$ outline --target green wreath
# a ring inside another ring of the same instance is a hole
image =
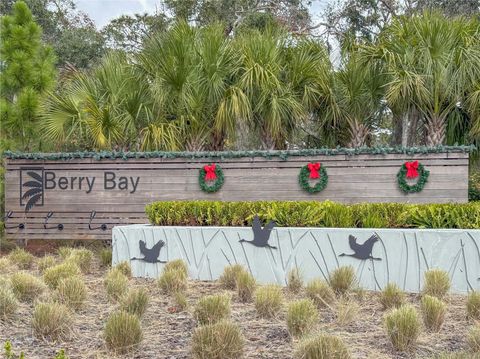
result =
[[[214,164],[210,164],[202,167],[199,172],[199,184],[202,191],[210,193],[217,192],[223,185],[224,181],[224,177],[223,172],[220,166]],[[210,177],[214,176],[214,178]]]
[[[424,166],[420,163],[418,163],[418,169],[416,169],[418,172],[418,179],[416,184],[410,185],[407,183],[407,174],[408,170],[406,161],[401,167],[397,175],[397,181],[400,188],[403,192],[408,193],[414,193],[422,191],[424,187],[428,180],[429,174],[430,172],[424,168]],[[412,162],[407,162],[410,163]]]
[[[311,173],[307,164],[301,168],[299,175],[299,183],[302,188],[306,191],[310,193],[316,193],[321,191],[327,186],[328,182],[328,175],[326,170],[324,166],[319,167],[319,175],[318,182],[313,186],[310,185],[309,181]]]

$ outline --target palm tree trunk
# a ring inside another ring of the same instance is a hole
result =
[[[370,132],[369,128],[364,124],[356,120],[352,120],[354,121],[350,121],[349,126],[350,124],[350,130],[349,130],[351,137],[350,141],[349,146],[353,148],[366,146],[366,142],[369,134]]]
[[[445,139],[445,122],[443,117],[434,114],[427,120],[426,127],[427,134],[426,141],[426,146],[435,146],[442,145]]]

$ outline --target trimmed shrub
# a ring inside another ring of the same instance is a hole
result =
[[[213,324],[225,319],[228,319],[231,311],[230,306],[230,297],[225,294],[220,295],[211,295],[200,298],[195,307],[193,315],[194,317],[200,325]]]
[[[243,357],[245,339],[237,325],[227,321],[222,321],[214,324],[202,326],[195,329],[192,336],[192,348],[191,350],[193,358],[200,359],[237,359]]]
[[[318,319],[319,315],[316,307],[314,303],[309,299],[304,299],[296,301],[289,304],[287,311],[287,315],[286,320],[289,333],[294,337],[302,336],[308,333],[315,325]]]
[[[354,268],[351,266],[343,266],[333,270],[330,274],[329,279],[329,283],[333,290],[338,294],[344,294],[348,291],[354,288],[356,284],[356,277]]]
[[[430,269],[424,273],[424,285],[422,291],[423,295],[428,295],[436,297],[442,299],[448,292],[451,286],[449,277],[447,272],[443,270],[439,269]]]
[[[0,286],[0,319],[7,319],[13,316],[16,311],[18,307],[18,302],[12,290],[8,287]]]
[[[476,320],[480,320],[480,293],[476,291],[473,291],[468,294],[466,307],[468,319],[469,318]]]
[[[181,259],[177,259],[175,260],[169,261],[165,264],[164,271],[173,270],[177,270],[181,272],[186,276],[184,277],[188,277],[188,267],[186,263]]]
[[[349,324],[354,321],[358,314],[360,310],[360,306],[354,301],[349,299],[342,299],[337,303],[336,310],[336,319],[337,323],[341,326],[345,326]]]
[[[380,295],[380,302],[384,309],[397,308],[401,306],[405,303],[405,293],[394,283],[388,283],[382,291]]]
[[[277,316],[281,310],[283,306],[283,297],[282,292],[280,287],[276,285],[266,285],[268,286],[263,286],[257,289],[255,293],[255,307],[257,312],[259,316],[267,318],[271,318]]]
[[[226,289],[232,290],[236,290],[236,285],[237,277],[239,273],[246,272],[246,270],[243,266],[239,264],[235,264],[235,265],[226,266],[223,271],[222,275],[220,276],[219,281],[222,287]]]
[[[435,332],[439,332],[444,322],[446,311],[446,304],[439,299],[428,295],[422,297],[420,306],[422,314],[423,321],[426,328],[431,331]]]
[[[476,324],[476,325],[470,328],[468,332],[467,338],[467,342],[471,351],[475,352],[476,353],[480,353],[480,324]]]
[[[299,291],[303,286],[303,280],[299,269],[297,268],[293,268],[288,272],[287,279],[287,287],[289,291],[295,293]]]
[[[113,267],[114,270],[118,271],[128,278],[131,278],[132,276],[132,272],[130,264],[126,261],[122,261]]]
[[[104,280],[104,284],[107,294],[107,295],[110,300],[118,300],[127,292],[128,286],[128,278],[123,274],[119,270],[111,269],[107,274]]]
[[[11,263],[15,265],[20,269],[29,269],[31,268],[35,258],[32,254],[28,252],[21,248],[17,247],[9,253],[7,257],[10,262]]]
[[[41,295],[45,290],[45,284],[38,278],[28,273],[24,272],[17,272],[12,275],[10,279],[11,285],[12,290],[17,299],[21,301],[31,301]]]
[[[121,300],[120,309],[128,313],[135,315],[140,318],[142,318],[147,308],[149,301],[149,297],[148,293],[145,288],[140,288],[136,289],[131,289]]]
[[[99,254],[100,258],[100,263],[102,267],[111,267],[112,263],[112,250],[109,248],[105,248],[101,250]]]
[[[306,294],[318,307],[322,307],[329,306],[335,301],[335,294],[331,287],[324,281],[320,279],[315,279],[306,284],[305,288]]]
[[[89,273],[91,268],[94,256],[93,252],[89,250],[84,248],[79,248],[81,249],[73,249],[70,253],[70,254],[66,259],[67,261],[71,261],[76,264],[83,273]]]
[[[395,349],[402,351],[409,349],[415,344],[420,333],[420,324],[417,313],[414,307],[410,305],[405,305],[393,310],[385,315],[385,323],[388,337]]]
[[[349,359],[351,358],[350,354],[342,340],[339,337],[327,334],[321,334],[314,337],[302,340],[296,347],[294,358],[299,359]]]
[[[142,342],[143,334],[139,318],[135,315],[122,311],[117,311],[110,315],[106,323],[104,331],[104,337],[107,347],[112,351],[116,353],[126,353],[136,348]]]
[[[256,281],[254,277],[248,272],[245,271],[238,274],[236,283],[238,298],[239,296],[240,301],[245,302],[251,301],[256,285]]]
[[[61,280],[57,288],[57,299],[68,307],[74,310],[78,310],[82,308],[87,297],[87,289],[82,279],[77,276],[72,276],[74,277],[65,278]]]
[[[37,264],[38,270],[42,273],[47,269],[54,266],[57,262],[55,257],[51,255],[45,255],[37,260]]]
[[[61,280],[74,276],[80,275],[81,272],[77,265],[71,262],[65,262],[46,269],[43,274],[43,278],[45,282],[49,287],[53,289],[57,288]]]
[[[50,339],[54,340],[66,338],[71,331],[72,325],[72,317],[70,311],[65,305],[58,303],[38,303],[34,308],[32,321],[32,325],[34,332],[37,337]]]
[[[158,280],[158,284],[161,290],[166,294],[172,295],[178,292],[184,292],[187,288],[188,282],[186,277],[183,271],[175,270],[167,270],[169,271],[164,271],[161,275]]]

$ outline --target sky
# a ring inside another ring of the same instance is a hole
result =
[[[107,24],[110,20],[125,14],[131,15],[137,13],[154,13],[156,8],[159,4],[159,0],[76,0],[77,8],[88,14],[95,22],[97,28],[101,28]],[[330,0],[312,0],[311,13],[314,20],[329,1]]]

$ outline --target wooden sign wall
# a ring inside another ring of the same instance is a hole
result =
[[[368,154],[348,155],[344,154],[305,156],[292,155],[285,159],[275,155],[269,157],[261,156],[234,158],[213,157],[209,158],[151,158],[111,159],[77,158],[65,160],[38,160],[22,158],[6,158],[5,188],[6,198],[5,209],[10,215],[6,222],[8,238],[16,239],[110,239],[112,227],[119,224],[147,223],[144,208],[147,203],[159,200],[186,200],[203,199],[228,201],[257,200],[329,200],[348,203],[359,202],[400,202],[425,203],[466,202],[468,198],[468,153],[458,152],[417,154],[413,155],[399,154],[374,155]],[[406,194],[400,191],[396,176],[403,162],[419,160],[430,173],[428,182],[420,193]],[[328,186],[319,193],[311,194],[303,190],[297,181],[301,167],[312,161],[319,162],[328,170]],[[217,193],[204,193],[199,186],[199,171],[204,165],[213,162],[219,164],[223,169],[225,183]],[[101,228],[102,224],[106,225],[106,231]]]

